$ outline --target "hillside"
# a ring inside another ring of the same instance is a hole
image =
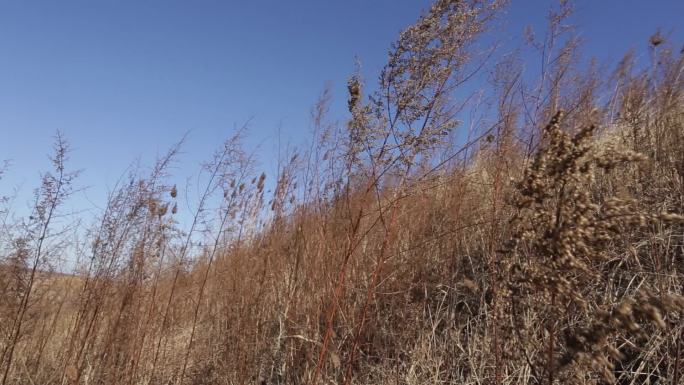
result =
[[[340,125],[328,120],[330,94],[326,90],[312,110],[313,135],[310,148],[286,154],[277,175],[266,175],[243,145],[244,131],[239,130],[206,159],[199,199],[188,208],[182,187],[173,183],[172,164],[183,146],[181,141],[149,169],[132,172],[112,191],[98,221],[74,236],[72,221],[61,210],[79,182],[68,161],[69,145],[60,135],[56,140],[52,171],[43,177],[31,217],[16,219],[3,210],[4,234],[0,241],[0,373],[3,384],[598,384],[684,384],[684,53],[659,34],[644,37],[651,63],[644,66],[632,52],[616,59],[614,71],[583,64],[575,31],[564,27],[571,12],[566,2],[550,16],[546,38],[534,42],[546,67],[536,75],[523,74],[524,58],[491,55],[481,43],[505,5],[497,1],[438,0],[414,25],[401,32],[375,85],[352,73],[348,85],[348,120]],[[459,88],[483,68],[491,69],[484,94],[490,107],[476,119]],[[65,254],[77,255],[79,267],[70,275],[57,275]],[[180,210],[190,220],[178,220]]]

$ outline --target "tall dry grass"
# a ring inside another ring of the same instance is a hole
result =
[[[682,383],[684,286],[684,56],[658,34],[649,40],[650,66],[639,66],[633,54],[625,56],[612,74],[581,66],[580,45],[567,21],[572,9],[566,1],[550,15],[547,37],[540,41],[529,34],[527,42],[545,65],[535,77],[523,71],[523,58],[512,55],[498,56],[478,43],[504,6],[499,1],[437,1],[415,24],[401,33],[372,93],[358,73],[348,81],[350,119],[343,126],[327,119],[331,94],[326,89],[312,110],[312,137],[309,146],[282,155],[277,176],[261,173],[254,155],[243,147],[244,130],[238,130],[201,165],[199,191],[194,203],[169,172],[183,144],[177,143],[150,168],[136,167],[113,188],[98,219],[85,229],[63,207],[75,190],[78,174],[69,172],[68,143],[57,136],[52,171],[44,174],[29,218],[10,216],[8,198],[1,198],[0,279],[0,363],[3,384],[247,384],[321,383],[416,384],[428,383],[503,384]],[[465,83],[485,74],[487,87],[473,97],[459,93]],[[74,272],[59,274],[65,256],[78,261]],[[178,210],[190,210],[187,221],[178,221]]]

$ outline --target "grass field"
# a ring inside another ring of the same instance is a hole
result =
[[[684,55],[661,35],[644,36],[653,65],[640,66],[632,53],[617,59],[612,71],[577,65],[582,53],[573,31],[563,27],[570,12],[567,3],[550,16],[546,40],[536,41],[546,68],[537,76],[522,76],[523,58],[493,57],[477,43],[500,16],[500,2],[438,0],[426,14],[399,36],[377,81],[372,87],[356,73],[348,83],[349,120],[340,125],[328,120],[329,91],[313,106],[311,146],[283,157],[278,175],[265,175],[242,143],[245,131],[239,130],[206,159],[200,195],[186,221],[177,221],[184,189],[171,183],[170,166],[183,146],[181,141],[149,168],[129,174],[107,197],[107,206],[94,224],[79,224],[62,209],[79,184],[68,163],[69,143],[59,135],[52,157],[54,170],[44,174],[31,216],[20,219],[5,210],[0,245],[0,374],[2,384],[498,384],[684,384]],[[483,120],[466,120],[468,104],[456,92],[485,59],[492,71],[484,91],[491,106]],[[69,274],[56,274],[65,255],[78,260],[78,268]]]

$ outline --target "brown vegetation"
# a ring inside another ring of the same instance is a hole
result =
[[[187,223],[176,221],[183,192],[173,184],[168,171],[183,143],[179,142],[148,171],[134,170],[111,193],[96,225],[78,231],[61,207],[73,192],[77,174],[68,172],[68,144],[57,137],[52,173],[45,173],[29,218],[17,219],[0,209],[3,225],[0,240],[0,380],[1,384],[421,384],[425,383],[490,384],[681,384],[684,377],[684,69],[684,59],[659,33],[650,38],[653,66],[641,70],[631,54],[607,77],[593,67],[580,71],[577,41],[566,22],[571,10],[565,1],[550,17],[545,41],[529,40],[545,64],[535,80],[523,75],[520,59],[510,55],[491,66],[495,56],[476,45],[503,4],[487,0],[438,0],[393,46],[376,91],[366,95],[360,74],[353,75],[348,83],[350,117],[344,128],[326,120],[330,95],[326,90],[312,110],[313,138],[309,150],[287,154],[276,177],[263,174],[241,144],[243,129],[227,140],[201,168],[204,184]],[[470,132],[462,122],[470,97],[457,97],[459,88],[486,67],[492,69],[486,94],[492,108],[479,119],[469,118]],[[65,255],[78,259],[78,268],[70,275],[53,273]],[[275,181],[272,195],[267,188],[269,178]]]

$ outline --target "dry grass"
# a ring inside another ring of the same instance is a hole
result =
[[[364,81],[356,74],[349,81],[349,120],[344,128],[326,120],[330,94],[326,90],[312,111],[313,136],[309,149],[287,153],[276,176],[263,175],[241,143],[244,129],[227,140],[201,168],[203,185],[186,224],[176,220],[185,191],[172,184],[168,170],[178,154],[182,141],[148,169],[132,171],[110,194],[98,221],[85,230],[61,210],[73,190],[77,175],[67,171],[68,144],[57,137],[52,171],[44,176],[30,217],[15,219],[2,208],[3,232],[0,242],[0,360],[2,384],[413,384],[436,383],[479,384],[681,384],[684,376],[684,322],[684,56],[668,49],[669,43],[660,35],[650,38],[654,67],[640,69],[628,54],[611,76],[576,69],[578,45],[565,21],[571,11],[567,3],[550,16],[547,40],[530,42],[549,65],[533,80],[521,74],[520,60],[507,56],[494,65],[486,95],[494,109],[478,126],[474,120],[467,140],[457,139],[467,103],[454,92],[495,57],[476,44],[503,4],[494,1],[438,1],[417,23],[401,34],[370,98],[364,95]],[[78,259],[78,269],[69,275],[56,274],[65,255]]]

